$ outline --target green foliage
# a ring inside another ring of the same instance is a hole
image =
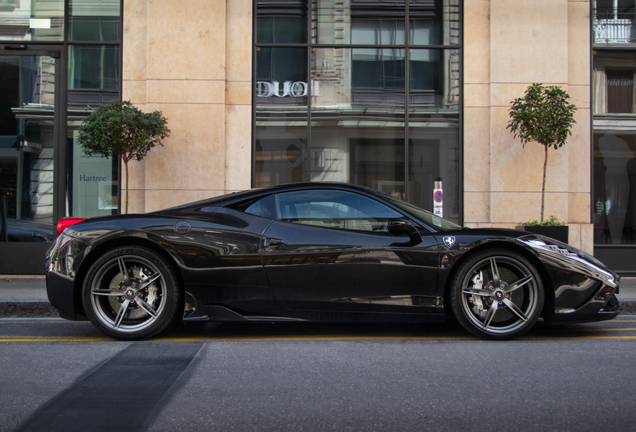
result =
[[[167,120],[158,110],[151,113],[144,113],[127,101],[114,100],[101,106],[84,119],[80,128],[78,140],[87,156],[116,157],[121,157],[125,167],[126,175],[126,188],[125,211],[128,212],[128,162],[133,159],[140,161],[146,156],[151,149],[157,145],[163,146],[161,140],[169,137],[170,131],[167,127]]]
[[[513,134],[515,138],[519,137],[523,145],[528,142],[534,141],[545,146],[557,149],[564,145],[575,121],[574,117],[577,107],[568,103],[569,95],[559,87],[551,86],[545,87],[541,84],[535,83],[528,87],[523,97],[518,98],[513,101],[509,112],[510,121],[507,127]]]
[[[518,226],[564,226],[567,224],[566,223],[558,220],[558,218],[551,214],[550,219],[549,219],[545,221],[541,222],[535,219],[530,220],[526,222],[519,223]]]
[[[511,107],[509,111],[510,120],[507,127],[513,134],[515,138],[519,137],[524,147],[527,142],[534,141],[544,146],[545,151],[541,201],[541,224],[544,220],[545,185],[548,155],[548,150],[551,146],[556,150],[564,145],[571,132],[571,128],[575,122],[574,117],[577,107],[568,102],[569,94],[557,86],[549,86],[545,87],[539,83],[535,83],[527,88],[523,97],[518,98],[511,102]]]
[[[85,118],[80,129],[78,140],[87,155],[91,156],[96,155],[104,157],[114,157],[121,156],[125,165],[132,159],[139,161],[143,159],[154,146],[162,145],[161,140],[169,136],[170,130],[166,127],[167,120],[159,111],[144,113],[127,101],[114,100],[101,106]]]

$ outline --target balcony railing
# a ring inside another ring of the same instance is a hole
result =
[[[633,25],[636,17],[636,11],[633,9],[598,9],[594,11],[594,44],[611,44],[632,43],[636,42],[636,32]]]

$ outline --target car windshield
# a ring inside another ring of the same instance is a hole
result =
[[[461,229],[461,226],[437,216],[432,213],[400,199],[394,197],[390,195],[379,192],[385,200],[398,207],[402,210],[414,216],[436,230],[443,231],[457,229]]]

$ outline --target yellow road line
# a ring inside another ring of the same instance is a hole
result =
[[[88,322],[76,321],[59,320],[51,321],[42,320],[34,321],[20,321],[14,320],[16,321],[0,321],[0,324],[60,324],[77,323],[81,323],[88,324]]]
[[[294,341],[342,341],[365,340],[410,340],[431,341],[435,340],[444,341],[478,341],[479,339],[475,337],[431,336],[418,337],[376,336],[322,336],[312,337],[290,336],[286,337],[281,337],[199,337],[165,338],[151,339],[148,341],[165,342],[179,342],[210,341],[220,342],[223,341]],[[105,337],[44,337],[36,336],[32,337],[28,336],[0,336],[0,342],[117,342],[116,340]],[[609,340],[614,339],[621,340],[636,340],[636,336],[611,336],[557,336],[547,337],[531,336],[518,339],[518,341],[552,341],[575,340],[600,340],[605,339]]]

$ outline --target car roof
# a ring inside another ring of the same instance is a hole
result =
[[[194,202],[162,210],[160,211],[174,210],[203,205],[212,206],[226,206],[234,203],[275,193],[299,190],[320,189],[335,189],[356,191],[378,196],[382,193],[367,187],[341,182],[300,182],[298,183],[291,183],[251,189],[246,191],[236,192],[212,198]]]

